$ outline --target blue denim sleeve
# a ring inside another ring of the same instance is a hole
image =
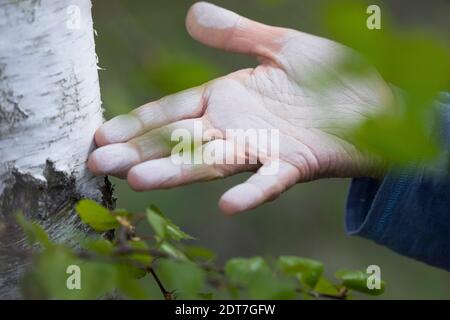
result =
[[[419,167],[414,167],[390,171],[382,181],[369,178],[359,178],[353,179],[347,201],[345,224],[347,233],[370,239],[401,254],[450,271],[450,170],[447,152],[446,163],[439,166],[431,174],[427,168]],[[442,112],[442,119],[441,134],[445,150],[450,151],[450,94],[445,93],[440,104]]]

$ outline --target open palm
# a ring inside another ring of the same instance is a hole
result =
[[[128,114],[119,116],[105,123],[96,133],[96,144],[101,147],[93,152],[88,163],[91,170],[98,174],[109,174],[127,178],[131,188],[141,191],[159,188],[169,188],[193,182],[225,177],[243,171],[258,171],[245,182],[232,188],[223,195],[219,204],[223,212],[232,214],[250,209],[275,198],[296,183],[329,176],[377,176],[379,164],[376,158],[360,151],[345,138],[345,131],[378,111],[392,99],[391,90],[374,69],[361,76],[339,72],[339,62],[346,57],[360,58],[352,50],[332,41],[293,30],[264,25],[239,16],[229,11],[207,3],[196,3],[189,11],[186,22],[189,33],[196,39],[208,45],[225,50],[255,56],[261,63],[257,68],[238,71],[200,86],[161,99],[144,105]],[[243,159],[256,158],[258,163],[243,163],[175,164],[170,157],[171,146],[160,142],[161,135],[168,135],[176,129],[185,129],[191,132],[199,121],[204,129],[221,133],[220,139],[207,138],[201,143],[218,144],[227,139],[226,130],[233,129],[277,130],[279,134],[279,153],[275,159],[269,154],[258,149],[259,145],[251,145],[246,150],[236,151],[236,157]],[[324,75],[328,79],[333,79],[332,84],[325,87],[318,86],[312,80],[316,75]],[[276,161],[278,169],[275,174],[262,174],[262,168],[272,165]]]

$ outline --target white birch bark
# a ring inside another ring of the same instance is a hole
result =
[[[0,0],[0,298],[18,298],[17,282],[23,269],[24,261],[13,250],[25,246],[23,236],[12,221],[14,213],[20,210],[28,217],[44,225],[53,239],[61,241],[76,241],[82,228],[73,210],[74,203],[80,198],[87,197],[110,204],[112,200],[109,185],[105,185],[104,178],[93,177],[87,170],[85,164],[88,154],[93,146],[93,134],[102,121],[102,114],[90,0]]]

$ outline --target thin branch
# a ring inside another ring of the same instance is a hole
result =
[[[155,271],[152,267],[149,267],[145,269],[148,272],[152,275],[158,286],[160,290],[163,295],[165,300],[173,300],[173,297],[171,292],[167,291],[161,281],[157,275]]]

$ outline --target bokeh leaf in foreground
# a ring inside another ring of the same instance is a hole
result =
[[[115,216],[107,209],[94,201],[87,199],[79,201],[76,207],[76,210],[82,221],[91,227],[95,230],[99,232],[107,231],[118,227],[119,223]]]
[[[342,285],[349,289],[371,295],[379,295],[383,293],[385,289],[385,282],[382,280],[380,280],[380,288],[369,289],[368,284],[368,279],[371,275],[359,270],[354,271],[352,270],[340,270],[335,273],[335,278],[342,280]]]

